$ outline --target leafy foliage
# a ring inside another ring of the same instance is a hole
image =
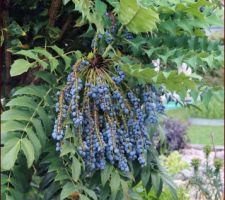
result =
[[[119,19],[123,25],[125,25],[129,31],[136,34],[138,33],[145,32],[149,32],[153,29],[156,28],[156,22],[160,21],[159,20],[158,15],[155,11],[150,8],[144,8],[138,5],[137,1],[121,0],[120,3],[120,8]],[[150,21],[146,21],[147,18]]]
[[[189,111],[191,117],[201,118],[216,119],[222,119],[224,115],[224,106],[223,108],[224,100],[224,92],[222,91],[215,91],[210,94],[209,93],[208,99],[204,99],[205,101],[197,103],[198,109],[194,108],[191,108]],[[208,100],[208,102],[204,102],[207,101]]]
[[[45,49],[40,47],[29,50],[21,50],[16,52],[15,54],[18,55],[22,55],[26,57],[26,61],[25,59],[18,59],[12,64],[10,72],[11,76],[16,76],[28,71],[30,68],[38,66],[42,68],[43,69],[50,69],[51,72],[55,70],[59,64],[59,62],[56,58],[61,56],[67,66],[69,66],[71,59],[67,56],[65,55],[63,50],[56,46],[50,46],[49,49],[51,49],[58,54],[54,58],[53,56],[50,52]],[[30,59],[31,61],[27,60]]]
[[[147,179],[154,170],[154,187],[160,195],[160,190],[163,181],[170,186],[174,196],[176,196],[173,184],[162,170],[153,149],[148,150],[146,168],[140,169],[138,163],[128,163],[132,171],[127,175],[111,166],[107,166],[102,172],[98,171],[88,178],[85,170],[85,166],[74,145],[70,140],[75,137],[72,129],[68,128],[65,135],[68,140],[64,142],[59,158],[55,150],[54,144],[50,141],[52,128],[52,124],[55,114],[52,108],[54,105],[54,94],[57,89],[62,87],[63,79],[66,75],[59,67],[65,64],[60,61],[61,65],[56,69],[54,74],[43,71],[38,72],[36,76],[42,79],[43,83],[39,86],[31,85],[16,89],[11,100],[6,105],[9,109],[2,113],[2,121],[3,141],[5,145],[3,149],[3,161],[4,176],[13,173],[15,169],[19,164],[19,155],[23,156],[27,165],[25,169],[32,166],[38,170],[36,171],[30,170],[34,177],[39,177],[43,180],[38,184],[38,190],[42,192],[44,199],[59,198],[63,199],[71,195],[72,196],[76,194],[82,198],[106,199],[110,196],[115,199],[128,198],[132,198],[135,192],[129,192],[128,187],[136,184],[141,176],[146,185],[152,186],[151,179]],[[10,197],[15,199],[16,197],[13,191],[21,192],[21,195],[26,196],[31,195],[20,191],[8,184],[9,192],[1,197],[4,199]],[[50,70],[50,64],[47,60],[48,65],[46,69]],[[29,185],[29,190],[36,190]],[[153,167],[151,163],[155,163]],[[56,76],[61,78],[56,79]],[[28,180],[27,184],[31,183]]]
[[[54,100],[56,92],[65,86],[65,78],[68,74],[73,63],[84,55],[90,58],[97,54],[120,64],[123,71],[131,78],[127,80],[132,87],[142,84],[150,83],[162,86],[171,91],[176,91],[184,98],[187,89],[191,89],[197,96],[207,88],[198,85],[200,80],[196,74],[202,75],[207,69],[221,67],[223,62],[222,47],[222,41],[209,41],[205,35],[203,28],[220,23],[217,3],[201,0],[197,2],[191,2],[187,0],[181,2],[176,0],[160,2],[140,0],[136,1],[119,0],[65,0],[58,2],[59,9],[51,10],[58,1],[30,1],[12,0],[8,9],[10,13],[9,25],[1,31],[1,45],[4,44],[12,53],[13,62],[10,73],[15,86],[19,86],[12,91],[12,96],[2,114],[2,140],[5,146],[2,150],[2,199],[52,199],[79,198],[84,200],[91,199],[137,199],[139,195],[131,188],[138,184],[141,180],[147,191],[154,190],[158,197],[163,189],[163,184],[169,185],[172,197],[176,199],[175,188],[166,173],[160,165],[157,154],[154,148],[148,149],[146,153],[147,162],[145,168],[140,168],[136,162],[129,162],[131,173],[125,174],[108,164],[103,171],[97,171],[90,176],[87,175],[83,160],[76,150],[76,146],[70,141],[74,139],[73,129],[67,128],[65,135],[66,141],[62,146],[62,150],[59,156],[55,151],[55,147],[51,139],[51,134],[53,127],[53,120],[56,116],[54,109]],[[185,61],[194,71],[193,75],[178,74],[177,69]],[[158,58],[163,62],[160,71],[156,72],[151,61]],[[28,77],[30,84],[23,82],[18,83],[19,77]],[[49,21],[49,13],[55,13],[54,26]],[[4,38],[6,30],[11,39]],[[204,12],[198,9],[203,6],[205,7]],[[35,76],[29,77],[35,71]],[[21,83],[26,85],[21,87]]]
[[[164,188],[166,189],[162,191],[162,193],[159,198],[157,196],[154,191],[147,193],[141,185],[138,185],[135,189],[139,195],[141,200],[172,200],[174,199],[170,192],[168,188]],[[190,197],[186,188],[182,187],[178,187],[177,190],[178,200],[189,200],[190,198]]]
[[[182,156],[178,151],[174,151],[167,156],[167,157],[163,155],[161,156],[160,157],[160,158],[163,162],[163,166],[165,166],[169,173],[173,175],[174,175],[180,172],[184,169],[185,169],[189,168],[189,164],[186,162],[182,160]]]

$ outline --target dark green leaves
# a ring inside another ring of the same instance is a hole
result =
[[[120,177],[117,171],[115,171],[112,173],[111,174],[110,186],[112,194],[112,198],[115,199],[117,193],[120,187]]]
[[[151,172],[150,173],[150,168],[146,167],[144,167],[142,171],[141,176],[142,183],[146,188],[146,186],[148,183],[150,178]]]
[[[53,55],[46,50],[42,48],[35,48],[34,47],[33,52],[39,54],[37,55],[44,56],[46,58],[49,63],[50,67],[50,70],[53,71],[56,69],[59,64],[58,60],[52,56]]]
[[[51,126],[52,122],[49,118],[49,113],[47,114],[44,108],[52,102],[47,98],[50,90],[52,89],[48,90],[44,87],[40,86],[27,86],[19,89],[14,92],[13,97],[6,105],[9,109],[2,113],[2,121],[1,129],[3,134],[3,138],[5,145],[3,148],[3,170],[9,170],[13,168],[18,157],[18,152],[21,151],[25,156],[27,161],[27,165],[29,168],[32,166],[33,162],[38,160],[46,143],[48,139],[47,135],[48,135],[52,128]]]
[[[94,191],[89,189],[85,187],[83,187],[84,192],[91,198],[94,200],[98,200],[97,196]]]
[[[105,169],[102,171],[101,172],[101,181],[103,185],[104,186],[109,179],[113,169],[114,168],[110,165],[106,165]]]
[[[122,24],[126,26],[129,31],[135,33],[150,32],[154,29],[156,28],[156,23],[159,22],[159,18],[157,13],[153,10],[150,8],[144,8],[139,6],[136,1],[125,0],[121,0],[120,3],[119,19]]]
[[[34,151],[32,143],[26,138],[25,138],[21,140],[21,148],[25,155],[27,159],[27,163],[28,167],[31,167],[33,163],[34,159]]]

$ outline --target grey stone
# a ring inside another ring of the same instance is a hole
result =
[[[224,160],[224,151],[221,151],[216,153],[216,157]]]
[[[182,176],[183,174],[184,180],[185,180],[189,179],[192,175],[193,174],[191,170],[192,169],[185,169],[181,171]]]

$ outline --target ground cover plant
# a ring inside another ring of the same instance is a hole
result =
[[[165,185],[173,199],[177,199],[176,189],[168,174],[160,163],[157,152],[152,139],[159,125],[160,118],[164,109],[160,97],[164,94],[175,91],[182,97],[180,102],[183,106],[187,91],[191,90],[196,97],[200,94],[205,103],[214,86],[202,85],[201,81],[205,71],[222,67],[223,61],[222,41],[208,40],[203,29],[211,25],[221,25],[221,4],[216,1],[209,2],[205,0],[180,2],[176,0],[163,2],[127,0],[87,0],[23,1],[1,1],[1,44],[4,48],[3,57],[4,64],[2,78],[4,85],[3,91],[4,103],[1,107],[1,125],[3,149],[2,147],[1,199],[13,199],[18,200],[27,199],[50,200],[54,199],[107,200],[135,199],[138,194],[134,188],[141,182],[147,193],[152,192],[159,198]],[[182,68],[185,62],[192,71]]]
[[[195,188],[195,198],[198,199],[203,199],[201,198],[208,199],[215,199],[215,200],[224,198],[223,197],[223,187],[224,189],[223,183],[221,179],[222,178],[220,172],[223,166],[223,160],[216,158],[214,158],[214,160],[213,164],[209,163],[209,154],[211,153],[212,149],[211,145],[206,145],[204,148],[205,159],[204,166],[204,170],[202,171],[199,170],[201,162],[198,158],[194,158],[191,163],[194,173],[192,177],[190,177],[188,187],[192,187]]]

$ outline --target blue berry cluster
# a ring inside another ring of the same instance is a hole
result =
[[[151,144],[146,124],[148,123],[155,124],[158,120],[158,113],[162,113],[164,109],[161,103],[156,89],[151,86],[142,87],[138,92],[130,90],[125,83],[125,75],[121,70],[119,66],[105,66],[99,67],[95,62],[95,66],[91,65],[91,61],[83,61],[74,67],[73,72],[68,75],[66,87],[57,95],[59,100],[56,104],[57,120],[56,118],[52,137],[57,141],[56,150],[59,151],[63,142],[65,133],[65,120],[68,116],[73,122],[74,132],[75,137],[77,137],[79,142],[78,151],[85,162],[86,169],[91,171],[105,168],[107,161],[121,170],[127,172],[129,171],[128,161],[133,160],[137,160],[143,167],[146,163],[146,152]]]
[[[52,135],[53,139],[57,140],[56,147],[56,151],[60,151],[60,142],[63,138],[64,136],[65,128],[63,126],[63,122],[66,118],[68,106],[66,103],[65,99],[67,98],[64,91],[60,92],[62,93],[58,92],[57,95],[59,99],[59,101],[55,106],[56,111],[58,114],[58,116],[56,120],[55,121],[54,127]]]
[[[112,78],[114,82],[118,85],[121,84],[119,83],[125,79],[125,76],[123,72],[117,64],[116,69],[116,70],[118,74],[117,76],[113,76]]]
[[[132,40],[134,37],[135,36],[131,33],[127,31],[125,31],[124,36],[127,40]]]

